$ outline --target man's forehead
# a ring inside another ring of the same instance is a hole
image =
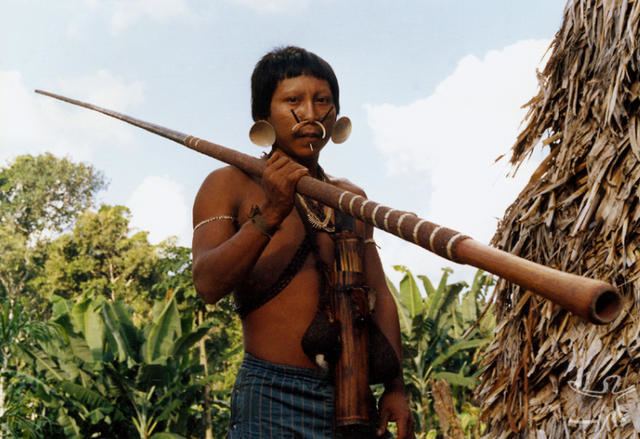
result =
[[[275,91],[284,92],[295,90],[304,87],[314,87],[319,89],[326,88],[327,93],[331,91],[329,83],[327,80],[310,75],[305,74],[286,78],[279,81]]]

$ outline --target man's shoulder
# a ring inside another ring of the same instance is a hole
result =
[[[245,173],[236,167],[232,166],[225,166],[211,172],[204,180],[202,185],[202,189],[208,188],[223,189],[229,189],[229,190],[243,186],[252,182],[251,178]]]
[[[366,197],[366,193],[362,188],[351,181],[345,178],[331,177],[330,175],[330,182],[335,186],[347,191]]]
[[[222,200],[228,200],[232,202],[242,196],[250,185],[255,184],[249,175],[237,168],[232,166],[226,166],[213,171],[206,177],[201,185],[196,198],[196,203],[200,202],[211,203],[211,199]]]

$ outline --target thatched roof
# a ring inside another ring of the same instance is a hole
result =
[[[625,298],[625,307],[621,316],[610,325],[599,327],[588,324],[546,301],[533,296],[516,286],[501,282],[496,291],[498,324],[495,340],[487,350],[485,361],[487,367],[477,394],[482,404],[489,437],[532,437],[541,438],[576,437],[638,437],[640,433],[640,61],[640,0],[570,0],[565,9],[563,23],[552,44],[550,59],[539,77],[540,91],[527,105],[529,109],[525,127],[513,148],[512,163],[516,166],[524,161],[541,142],[550,148],[548,155],[518,198],[507,211],[494,238],[494,245],[531,260],[563,270],[609,281],[619,287]]]

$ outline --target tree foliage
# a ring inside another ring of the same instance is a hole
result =
[[[148,309],[154,298],[150,294],[154,284],[162,275],[161,268],[156,265],[159,258],[157,248],[148,242],[146,232],[140,232],[130,235],[128,208],[121,206],[101,206],[97,212],[87,210],[79,216],[71,232],[63,235],[51,243],[41,275],[34,282],[38,291],[46,297],[56,295],[69,298],[84,295],[109,297],[113,300],[121,299],[135,308],[137,312],[142,313]]]
[[[51,153],[38,156],[23,155],[18,157],[8,166],[0,169],[0,296],[7,296],[12,300],[30,301],[33,308],[40,305],[28,283],[41,272],[43,255],[47,253],[46,246],[49,239],[73,223],[78,215],[93,205],[95,194],[105,186],[104,178],[92,166],[54,157]]]
[[[150,320],[138,326],[133,323],[131,310],[121,301],[112,301],[105,297],[84,298],[75,301],[53,296],[54,310],[50,323],[49,337],[41,338],[26,350],[39,379],[33,391],[45,391],[54,396],[49,402],[46,411],[65,415],[60,427],[69,431],[71,437],[87,437],[97,433],[102,437],[134,437],[149,438],[154,433],[165,431],[184,434],[198,430],[200,398],[203,383],[202,368],[195,359],[196,354],[192,348],[208,331],[214,322],[208,321],[196,328],[193,316],[182,316],[178,311],[174,297],[168,298]]]
[[[22,156],[0,171],[0,329],[0,436],[31,437],[144,437],[166,438],[204,436],[206,427],[223,437],[228,419],[228,397],[239,359],[239,326],[227,301],[209,309],[198,299],[191,282],[190,249],[178,246],[170,239],[158,245],[149,244],[146,232],[131,233],[128,210],[122,206],[102,206],[92,211],[95,193],[105,185],[102,176],[91,167],[46,155],[36,157]]]
[[[482,347],[490,342],[496,321],[491,312],[484,312],[488,302],[488,291],[494,280],[481,271],[477,271],[471,286],[463,282],[449,283],[450,269],[443,269],[443,274],[436,288],[428,277],[422,275],[415,277],[405,266],[394,266],[396,270],[404,274],[398,288],[389,283],[390,288],[396,297],[399,310],[404,354],[403,364],[405,383],[410,394],[418,437],[429,437],[439,431],[440,423],[435,414],[431,389],[435,380],[445,380],[451,387],[456,410],[464,431],[470,438],[478,435],[481,427],[477,420],[478,410],[472,402],[472,390],[476,385],[480,371],[477,360]],[[418,279],[422,283],[424,294],[420,289]]]
[[[26,237],[45,232],[58,232],[73,222],[78,215],[93,204],[95,194],[105,186],[104,177],[91,166],[58,158],[50,154],[44,154],[39,156],[19,155],[11,165],[0,170],[0,222],[14,225],[16,231]]]

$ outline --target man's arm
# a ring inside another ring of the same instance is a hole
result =
[[[367,243],[365,247],[364,254],[367,284],[376,292],[376,300],[374,320],[395,350],[400,364],[400,375],[389,382],[385,383],[385,391],[379,403],[380,422],[378,436],[385,432],[388,421],[395,421],[398,429],[398,439],[413,438],[413,420],[408,399],[405,392],[402,374],[402,351],[400,329],[397,307],[387,285],[381,262],[376,247],[373,243]],[[366,225],[365,230],[365,236],[370,240],[373,235],[373,227]]]
[[[240,282],[246,279],[270,240],[269,234],[278,227],[291,211],[293,204],[295,186],[300,178],[308,173],[307,169],[292,161],[284,155],[275,152],[268,161],[263,175],[262,186],[265,193],[265,202],[260,204],[261,218],[257,221],[247,221],[236,231],[233,222],[226,220],[213,220],[194,231],[192,247],[193,257],[193,274],[194,286],[205,302],[215,303],[231,291]],[[193,216],[193,223],[197,224],[208,219],[223,216],[237,216],[241,200],[248,188],[248,177],[233,167],[227,167],[216,171],[209,175],[198,192],[194,203]]]

